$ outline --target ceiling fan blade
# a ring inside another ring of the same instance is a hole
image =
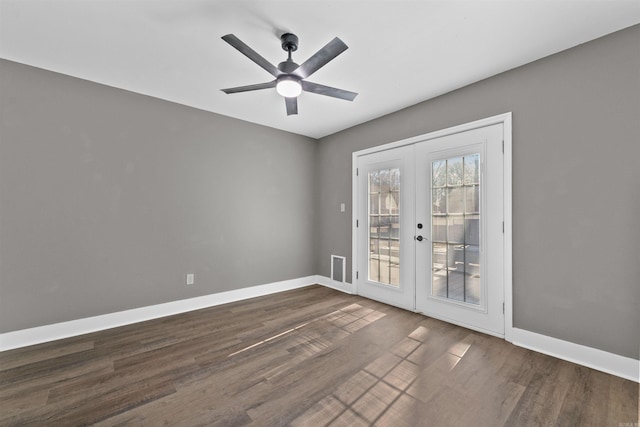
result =
[[[330,61],[346,50],[349,47],[337,37],[336,37],[301,65],[294,71],[294,74],[304,79],[308,77]]]
[[[221,90],[226,93],[229,94],[242,92],[273,88],[276,86],[277,81],[275,79],[274,81],[263,83],[251,85],[222,89]]]
[[[262,68],[268,72],[275,77],[277,77],[283,74],[277,67],[272,64],[259,54],[239,39],[233,34],[229,34],[222,37],[222,39],[228,43],[250,59]]]
[[[297,98],[295,97],[285,97],[285,101],[287,113],[288,117],[290,115],[297,115],[298,113],[297,102]]]
[[[332,87],[322,85],[306,81],[301,81],[302,89],[305,91],[323,95],[346,100],[352,101],[357,97],[358,93],[348,91]]]

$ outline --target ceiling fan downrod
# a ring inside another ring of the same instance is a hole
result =
[[[290,74],[297,69],[299,65],[295,63],[292,59],[292,52],[296,51],[298,47],[298,37],[295,35],[290,33],[286,33],[281,36],[282,45],[282,49],[288,52],[288,60],[279,63],[278,67],[283,73]]]

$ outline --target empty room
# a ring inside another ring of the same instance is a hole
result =
[[[639,427],[640,345],[640,2],[636,0],[393,0],[346,1],[240,0],[0,0],[0,426],[592,426]]]

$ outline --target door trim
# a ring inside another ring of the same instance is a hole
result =
[[[504,261],[503,265],[504,289],[504,319],[505,323],[504,334],[505,341],[513,342],[513,313],[512,309],[513,299],[512,289],[513,285],[512,270],[512,112],[502,114],[428,133],[362,150],[352,153],[352,289],[353,293],[358,294],[357,263],[358,256],[357,245],[357,226],[359,221],[357,209],[357,169],[358,157],[368,154],[396,148],[475,129],[495,124],[503,124],[503,134],[504,138],[503,149],[504,153],[503,162],[503,207],[504,229]]]

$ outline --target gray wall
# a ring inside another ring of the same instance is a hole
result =
[[[7,61],[0,61],[0,333],[315,274],[314,237],[314,170],[317,141],[310,139]],[[196,273],[194,286],[185,287],[185,273]]]
[[[437,98],[322,139],[319,144],[317,177],[319,188],[317,234],[318,274],[330,275],[330,254],[347,255],[349,280],[351,268],[351,152],[511,111],[513,115],[513,262],[514,326],[633,358],[639,357],[640,296],[640,26],[635,26],[466,87]],[[347,202],[348,212],[339,213],[339,202]]]
[[[640,322],[640,189],[640,26],[636,26],[317,141],[6,61],[0,61],[0,333],[303,276],[330,273],[330,254],[347,255],[349,281],[351,268],[351,152],[509,111],[514,112],[514,326],[638,359],[638,326]],[[186,288],[183,275],[194,271],[197,284]],[[339,213],[339,202],[346,203],[347,212]]]

